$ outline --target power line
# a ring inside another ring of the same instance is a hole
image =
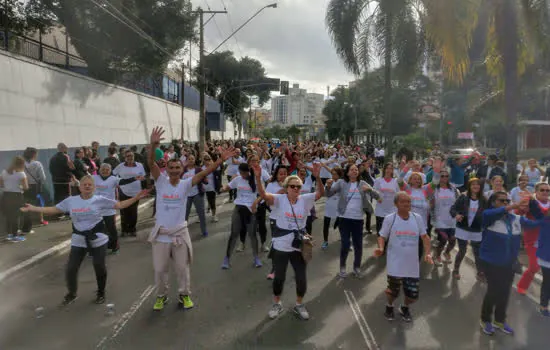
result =
[[[229,10],[227,13],[228,19],[229,24],[232,32],[235,32],[235,29],[232,23],[231,16],[229,12]],[[241,57],[245,57],[244,56],[241,49],[236,35],[234,37],[235,43],[236,41],[237,48]],[[225,2],[224,1],[224,0],[221,0],[222,5],[227,12],[227,9]]]
[[[217,22],[215,17],[213,17],[214,23],[216,27],[221,39],[223,40],[224,37],[220,28]],[[209,11],[211,9],[209,5],[208,0],[204,0]],[[226,10],[225,8],[224,10]],[[213,15],[215,16],[215,14]]]

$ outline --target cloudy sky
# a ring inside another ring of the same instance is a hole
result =
[[[219,14],[205,26],[205,44],[207,52],[212,50],[258,10],[264,6],[276,2],[279,6],[275,9],[267,8],[246,26],[233,38],[218,50],[232,50],[237,57],[249,56],[260,60],[270,76],[290,81],[290,84],[298,83],[309,92],[313,92],[326,94],[327,85],[333,89],[339,84],[346,84],[355,78],[347,72],[336,55],[325,27],[324,17],[328,0],[191,0],[195,7],[201,6],[203,9],[222,10],[226,7],[229,15]],[[205,20],[209,17],[205,14]]]

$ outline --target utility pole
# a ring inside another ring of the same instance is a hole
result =
[[[205,93],[205,87],[204,53],[204,13],[211,14],[227,13],[227,11],[210,11],[212,10],[205,11],[200,7],[199,10],[194,12],[199,14],[200,33],[199,48],[199,87],[200,91],[199,112],[199,149],[201,153],[204,152],[204,148],[206,140],[206,124]]]
[[[181,88],[180,92],[181,96],[181,140],[183,143],[184,137],[184,117],[185,103],[184,105],[185,99],[184,93],[185,89],[185,66],[184,62],[182,62],[181,67]]]

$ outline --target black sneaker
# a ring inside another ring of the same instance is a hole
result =
[[[410,313],[409,307],[401,306],[399,310],[402,317],[403,321],[408,322],[406,323],[412,322],[412,317]]]
[[[97,295],[95,301],[96,304],[101,304],[105,303],[105,294],[103,293],[97,293]]]
[[[61,304],[62,307],[67,306],[73,303],[77,298],[77,296],[69,293],[70,294],[65,295],[65,296]]]
[[[394,314],[394,307],[392,306],[386,306],[386,309],[384,315],[388,321],[393,321],[395,317]]]

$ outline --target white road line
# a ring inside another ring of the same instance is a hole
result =
[[[358,325],[362,334],[368,350],[373,350],[371,346],[371,343],[368,337],[367,332],[364,326],[358,313],[360,313],[360,310],[356,310],[356,309],[353,303],[352,299],[349,294],[350,292],[344,289],[344,293],[346,297],[348,303],[350,307]]]
[[[137,301],[130,307],[129,311],[122,315],[118,322],[115,324],[112,335],[104,337],[98,344],[96,347],[98,349],[105,345],[107,341],[115,339],[120,333],[126,325],[139,309],[145,301],[151,294],[154,291],[155,287],[154,285],[149,285],[143,292]]]
[[[355,296],[352,291],[348,291],[349,295],[350,295],[359,314],[367,330],[371,340],[373,344],[373,349],[379,349],[379,348],[378,344],[377,344],[373,333],[362,312]]]
[[[55,254],[59,254],[63,252],[70,247],[71,239],[68,239],[46,250],[41,252],[22,262],[4,271],[0,272],[0,283],[7,278],[12,275],[26,268],[47,257]],[[143,203],[138,206],[138,211],[142,211],[151,204],[152,204],[153,200],[151,199]],[[116,222],[120,221],[120,217],[116,216]]]

